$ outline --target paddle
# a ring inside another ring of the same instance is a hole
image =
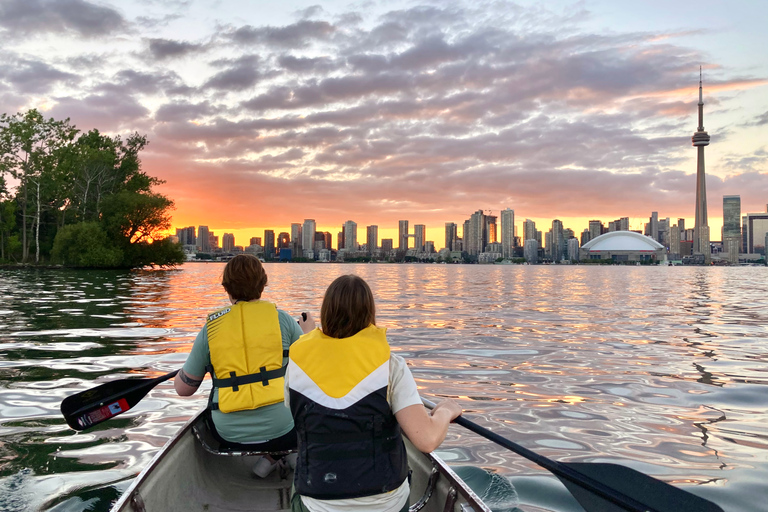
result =
[[[606,512],[623,511],[646,512],[723,512],[721,507],[705,499],[622,465],[607,463],[560,463],[533,452],[460,416],[454,422],[499,445],[512,451],[550,471],[561,480],[577,501],[589,512]],[[435,404],[425,398],[421,399],[428,408],[434,408]]]
[[[157,385],[174,377],[179,372],[176,370],[163,376],[155,378],[123,379],[111,381],[101,385],[65,398],[62,402],[60,408],[62,414],[70,427],[79,431],[90,428],[132,408],[151,390]]]

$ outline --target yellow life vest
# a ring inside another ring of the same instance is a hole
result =
[[[254,409],[284,401],[284,376],[282,336],[276,306],[266,301],[250,302],[239,302],[209,315],[207,321],[207,329],[214,389],[218,389],[218,407],[211,405],[225,413]]]

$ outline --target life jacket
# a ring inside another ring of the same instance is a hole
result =
[[[284,401],[284,374],[283,357],[287,355],[287,351],[283,351],[281,330],[276,305],[263,301],[250,302],[238,302],[209,315],[206,322],[211,363],[207,369],[211,374],[213,382],[209,407],[227,413],[253,409]],[[218,388],[218,402],[213,402],[213,394]]]
[[[400,427],[387,401],[390,352],[385,330],[372,325],[349,338],[339,339],[329,337],[317,329],[303,336],[291,346],[288,366],[290,407],[298,435],[298,459],[294,482],[296,493],[318,499],[341,499],[375,495],[397,489],[408,476],[407,457]]]

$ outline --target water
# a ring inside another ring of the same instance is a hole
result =
[[[768,485],[768,270],[763,268],[528,266],[267,264],[270,282],[264,296],[295,316],[306,309],[317,314],[325,287],[340,273],[357,273],[370,283],[378,303],[377,324],[387,327],[392,347],[407,359],[424,396],[458,398],[468,418],[538,453],[559,461],[618,462],[711,499],[728,511],[764,511]],[[0,511],[105,511],[171,435],[206,401],[204,392],[186,399],[176,396],[170,382],[158,387],[130,412],[82,434],[67,429],[58,409],[62,398],[114,378],[161,375],[181,366],[206,313],[227,303],[219,282],[223,264],[190,264],[173,271],[0,271]],[[452,464],[481,466],[512,480],[523,510],[579,511],[557,479],[528,461],[454,425],[439,453]]]

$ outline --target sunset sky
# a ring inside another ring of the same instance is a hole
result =
[[[720,240],[723,194],[740,194],[743,213],[765,211],[768,198],[768,9],[766,1],[530,1],[448,2],[174,1],[0,0],[0,114],[36,108],[57,119],[68,118],[83,131],[93,128],[112,134],[144,133],[151,140],[142,157],[145,172],[167,181],[159,190],[174,200],[173,226],[206,225],[218,235],[234,232],[239,246],[268,229],[287,232],[291,223],[314,217],[320,230],[336,234],[345,220],[357,221],[359,242],[365,242],[365,225],[378,224],[381,237],[395,238],[398,219],[428,226],[428,239],[443,247],[445,221],[461,223],[477,210],[515,209],[517,232],[528,217],[545,233],[555,217],[579,234],[591,218],[606,222],[628,215],[632,229],[641,229],[653,210],[693,227],[696,161],[690,137],[695,130],[700,64],[704,75],[705,127],[713,140],[706,150],[709,214],[712,240]]]

